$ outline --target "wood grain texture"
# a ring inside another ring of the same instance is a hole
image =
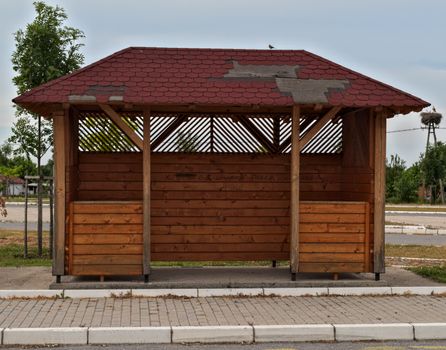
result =
[[[386,146],[386,116],[382,113],[376,113],[375,120],[375,159],[374,163],[375,167],[374,172],[374,273],[381,273],[385,272],[385,255],[384,251],[385,245],[384,229],[385,217],[384,213],[385,209],[385,168]]]
[[[298,272],[299,266],[299,251],[300,253],[299,244],[299,228],[300,214],[299,209],[300,199],[299,195],[300,191],[299,187],[300,183],[300,143],[299,139],[300,113],[300,106],[293,106],[291,140],[291,171],[290,178],[291,176],[290,197],[290,259],[291,273],[294,273]]]
[[[150,272],[151,250],[151,244],[151,154],[150,131],[150,111],[144,111],[143,118],[143,274],[147,276]]]
[[[65,115],[58,115],[53,117],[54,151],[54,172],[55,212],[55,236],[54,234],[55,246],[52,271],[54,275],[65,275],[65,251],[66,213],[66,160],[66,134],[67,122],[69,119],[69,110],[67,110]]]

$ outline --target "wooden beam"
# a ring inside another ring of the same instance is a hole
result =
[[[151,248],[151,155],[150,132],[150,111],[143,111],[143,186],[143,273],[147,279],[150,272]]]
[[[245,117],[241,115],[238,119],[240,122],[247,130],[262,146],[266,148],[269,152],[274,153],[275,149],[274,150],[274,145],[270,142],[269,141],[256,126]]]
[[[374,140],[374,212],[374,273],[383,273],[385,270],[385,254],[384,250],[385,246],[385,225],[385,178],[386,139],[386,118],[385,114],[381,112],[375,113]]]
[[[300,107],[296,105],[293,108],[292,118],[291,163],[291,171],[290,216],[290,261],[292,277],[293,281],[295,279],[295,275],[299,270],[299,194],[299,186],[300,164],[300,142],[299,138],[300,120]]]
[[[52,269],[53,275],[60,276],[65,275],[65,244],[66,214],[66,202],[65,204],[66,189],[66,135],[65,135],[68,122],[69,110],[67,109],[64,115],[58,115],[53,117],[54,157],[54,184],[55,206],[55,224],[54,247],[53,262]]]
[[[303,136],[300,140],[300,150],[302,150],[307,144],[327,123],[329,121],[340,111],[342,107],[333,107],[322,117],[315,123],[313,125]]]
[[[103,104],[98,104],[101,108],[110,118],[123,133],[141,150],[143,150],[143,142],[141,139],[133,129],[125,123],[116,111],[109,105]]]

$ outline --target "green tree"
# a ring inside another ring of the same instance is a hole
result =
[[[11,59],[16,74],[13,78],[13,82],[16,86],[19,95],[28,90],[78,69],[84,63],[84,57],[80,51],[83,44],[79,42],[85,36],[81,30],[64,25],[67,16],[63,8],[50,6],[40,1],[35,1],[34,6],[37,15],[34,20],[26,26],[25,30],[20,29],[14,35],[16,47]],[[42,120],[40,116],[30,115],[23,109],[17,107],[17,120],[12,129],[12,134],[10,141],[19,145],[15,151],[23,155],[29,160],[32,156],[37,157],[38,179],[38,247],[39,257],[42,253],[42,187],[40,179],[41,174],[41,158],[50,147],[52,142],[51,122]]]
[[[424,155],[422,155],[420,163],[421,167],[422,174],[425,186],[432,189],[431,198],[431,202],[433,203],[437,200],[436,189],[442,189],[440,188],[444,182],[446,174],[446,143],[438,142],[436,146],[429,146],[426,151]]]
[[[418,190],[421,184],[421,180],[420,167],[418,163],[415,164],[402,172],[398,179],[397,178],[394,185],[395,193],[395,198],[397,202],[404,203],[410,203],[417,202],[418,198]]]
[[[386,200],[389,202],[394,202],[398,201],[397,196],[396,185],[398,180],[401,176],[406,168],[405,161],[401,159],[398,155],[390,155],[390,163],[386,158]]]
[[[68,19],[64,9],[58,6],[50,6],[41,1],[33,2],[36,13],[34,21],[28,24],[24,30],[20,29],[14,35],[16,46],[12,56],[13,69],[17,73],[12,79],[17,88],[17,93],[21,94],[28,90],[78,69],[84,63],[84,56],[79,52],[83,44],[79,42],[84,36],[83,32],[76,28],[65,26],[64,22]],[[51,122],[43,121],[40,129],[39,126],[40,118],[26,113],[22,108],[16,107],[18,119],[14,124],[10,141],[18,145],[16,152],[25,155],[29,160],[31,156],[37,157],[39,162],[41,157],[50,147],[52,140]],[[42,133],[39,139],[39,128]]]

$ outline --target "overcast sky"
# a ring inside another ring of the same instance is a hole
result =
[[[68,24],[83,30],[86,35],[84,51],[86,65],[127,46],[199,47],[226,48],[267,48],[269,43],[280,49],[305,49],[418,96],[430,102],[441,112],[446,113],[446,1],[438,0],[329,0],[266,0],[219,0],[159,0],[141,1],[135,0],[47,0],[46,3],[64,7],[69,17]],[[0,144],[8,137],[14,116],[11,100],[17,94],[11,81],[14,73],[9,59],[14,49],[13,33],[33,20],[34,14],[32,0],[0,0]],[[410,164],[418,159],[425,146],[426,130],[388,134],[388,155],[397,153]],[[393,117],[388,123],[388,131],[420,127],[418,114]],[[446,141],[446,130],[438,130],[439,139]]]

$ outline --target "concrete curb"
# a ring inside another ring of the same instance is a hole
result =
[[[397,295],[446,295],[446,286],[409,286],[405,287],[331,287],[325,288],[319,287],[273,288],[229,288],[203,289],[199,288],[179,289],[99,289],[45,290],[0,290],[0,299],[27,298],[106,298],[110,297],[114,298],[129,297],[167,297],[169,296],[191,298],[201,297],[248,296],[268,296],[291,297],[318,296],[340,296]]]
[[[446,235],[446,229],[440,228],[432,228],[421,225],[385,225],[385,234],[397,234],[418,235]]]
[[[62,298],[64,294],[64,290],[0,290],[0,299],[17,298]]]
[[[0,345],[41,345],[74,344],[82,345],[93,344],[119,344],[202,343],[246,343],[332,341],[340,342],[347,341],[365,341],[414,340],[446,340],[446,323],[392,323],[388,324],[312,324],[290,325],[266,325],[216,326],[182,326],[160,327],[101,327],[43,328],[12,328],[0,329]]]
[[[243,326],[184,326],[186,327],[178,326],[172,327],[172,343],[250,343],[254,342],[254,334],[253,327],[249,325]]]
[[[143,344],[148,343],[152,344],[169,343],[172,341],[171,334],[171,327],[112,327],[108,328],[102,327],[92,327],[88,329],[88,344]]]
[[[408,323],[396,323],[394,324],[350,324],[334,325],[335,331],[335,337],[337,341],[352,341],[371,340],[375,341],[380,340],[414,340],[414,326]]]
[[[44,345],[69,344],[84,345],[88,343],[88,329],[80,327],[72,327],[68,328],[6,328],[3,330],[2,345]]]

